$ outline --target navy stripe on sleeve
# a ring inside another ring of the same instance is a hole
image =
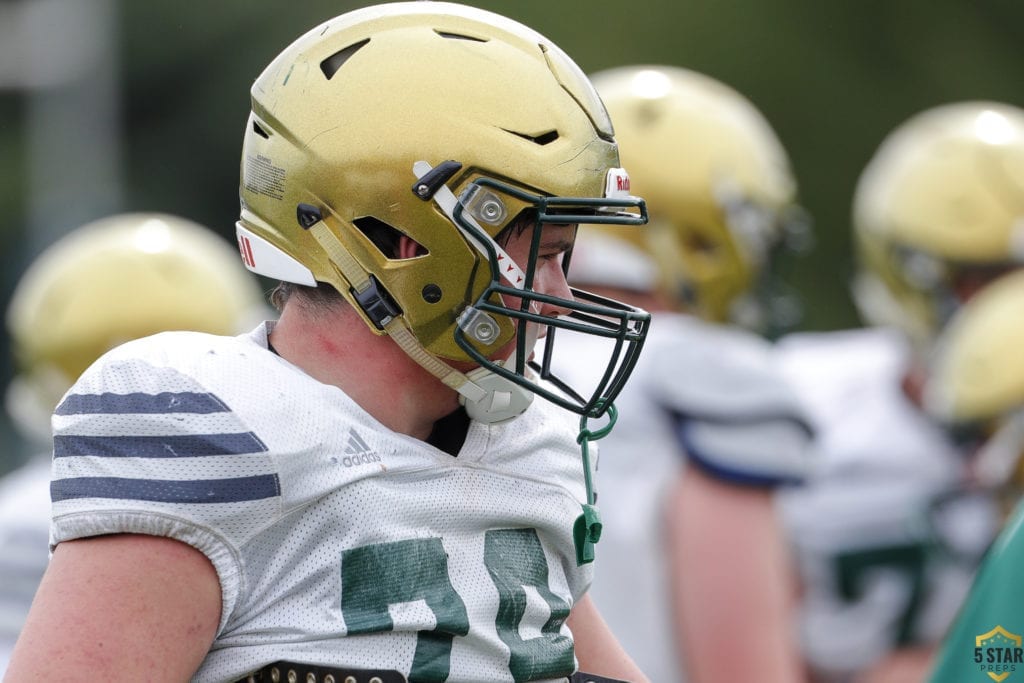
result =
[[[66,397],[55,410],[57,415],[144,413],[148,414],[179,413],[206,414],[230,411],[214,394],[195,392],[163,392],[158,394],[135,393],[123,394],[108,393],[96,394],[73,394]]]
[[[56,502],[79,498],[102,498],[124,500],[139,500],[172,503],[227,503],[260,500],[280,495],[278,475],[260,475],[237,478],[201,480],[163,480],[108,477],[85,477],[62,479],[51,482],[51,501]]]
[[[794,474],[784,471],[758,470],[754,464],[745,464],[734,468],[720,457],[713,457],[691,437],[692,431],[699,425],[700,421],[687,418],[678,414],[675,433],[679,441],[683,454],[706,473],[715,478],[731,483],[757,487],[768,487],[798,485],[804,482],[804,474]],[[800,428],[801,420],[784,420]]]
[[[104,436],[58,435],[54,436],[54,457],[84,456],[158,458],[216,456],[266,452],[267,448],[253,432],[235,433],[196,434],[172,436]]]

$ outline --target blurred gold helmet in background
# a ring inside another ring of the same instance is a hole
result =
[[[732,88],[708,76],[675,66],[638,65],[610,69],[590,76],[612,118],[624,167],[629,170],[633,191],[646,199],[651,221],[646,229],[635,234],[633,241],[649,253],[658,266],[661,285],[668,297],[686,310],[713,322],[734,322],[753,329],[790,327],[798,313],[791,298],[783,302],[778,289],[770,284],[772,258],[783,245],[793,246],[810,238],[807,216],[796,204],[797,187],[787,153],[767,120],[750,101]]]
[[[997,279],[983,288],[959,309],[939,335],[933,348],[924,397],[925,409],[936,419],[950,428],[956,434],[967,437],[978,448],[974,469],[979,481],[992,485],[1005,484],[1013,478],[1020,484],[1021,457],[1024,453],[1024,270],[1016,270]]]
[[[854,302],[868,324],[893,326],[903,331],[917,349],[925,349],[956,309],[979,288],[994,277],[1024,262],[1024,110],[1004,104],[983,101],[954,103],[930,109],[913,116],[885,138],[861,174],[853,200],[853,231],[859,266],[852,286]]]
[[[946,423],[967,423],[994,419],[1024,406],[1024,271],[1018,270],[1000,277],[979,291],[975,297],[961,307],[940,335],[931,361],[926,398],[929,411]]]
[[[239,263],[238,251],[231,244],[203,226],[180,217],[153,213],[129,213],[102,218],[74,230],[40,253],[20,279],[9,303],[6,319],[18,375],[8,395],[8,409],[21,423],[46,421],[41,427],[49,435],[48,418],[62,395],[88,366],[105,352],[123,342],[167,330],[191,330],[222,334],[237,334],[263,316],[267,309],[258,282]]]

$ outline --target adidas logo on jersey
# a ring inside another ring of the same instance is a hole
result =
[[[345,456],[341,461],[344,466],[349,467],[376,462],[380,462],[381,458],[370,448],[362,438],[354,429],[350,429],[345,450]]]

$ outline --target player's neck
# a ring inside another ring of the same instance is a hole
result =
[[[409,358],[389,337],[375,335],[348,305],[339,305],[337,313],[313,315],[296,302],[287,305],[271,335],[272,346],[284,358],[318,381],[338,387],[375,419],[392,430],[423,440],[428,438],[437,420],[458,408],[457,394]]]

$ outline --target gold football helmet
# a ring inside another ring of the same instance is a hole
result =
[[[750,101],[730,87],[706,75],[674,66],[640,65],[610,69],[590,76],[612,117],[624,164],[630,171],[633,190],[645,198],[650,210],[650,226],[634,235],[634,241],[652,256],[659,268],[661,285],[670,299],[696,315],[715,322],[733,322],[765,332],[794,324],[795,302],[773,279],[772,260],[782,247],[804,245],[810,236],[806,214],[795,204],[796,184],[787,154],[769,123]]]
[[[555,45],[532,30],[496,14],[448,2],[398,2],[369,7],[341,15],[306,33],[273,60],[252,87],[252,112],[245,130],[241,167],[241,215],[236,232],[249,269],[275,279],[310,286],[326,282],[343,295],[376,333],[390,335],[412,358],[459,391],[472,416],[492,422],[518,415],[535,392],[581,414],[601,415],[632,369],[649,317],[642,311],[575,291],[576,299],[556,302],[571,313],[560,320],[536,315],[539,302],[552,303],[531,288],[542,224],[592,222],[640,224],[646,221],[645,204],[629,194],[629,179],[620,166],[612,126],[596,92],[576,65]],[[526,367],[536,326],[564,327],[617,340],[608,370],[592,395],[567,398],[544,387]],[[533,250],[528,263],[511,264],[501,247],[502,233],[513,226],[533,231]],[[417,242],[421,256],[400,259],[386,245],[399,235]],[[448,361],[468,361],[482,366],[480,374],[458,372]],[[494,358],[496,352],[515,340],[514,359]]]
[[[865,168],[856,187],[853,204],[853,228],[859,266],[852,286],[853,298],[864,320],[870,324],[890,325],[902,330],[917,349],[925,349],[957,308],[988,280],[1024,262],[1024,110],[994,102],[963,102],[936,107],[913,116],[886,137]]]
[[[139,213],[109,216],[71,231],[39,255],[19,280],[8,307],[6,321],[19,374],[8,389],[8,408],[20,426],[49,438],[49,415],[65,391],[96,358],[120,343],[162,331],[179,329],[236,335],[268,310],[256,280],[239,265],[236,249],[207,228],[182,218],[163,214]]]
[[[925,407],[934,417],[982,445],[976,457],[975,471],[982,482],[994,485],[1006,483],[1019,469],[1024,447],[1024,300],[1024,271],[1017,270],[993,281],[960,308],[937,338],[925,391]],[[1018,473],[1017,482],[1024,482]]]

